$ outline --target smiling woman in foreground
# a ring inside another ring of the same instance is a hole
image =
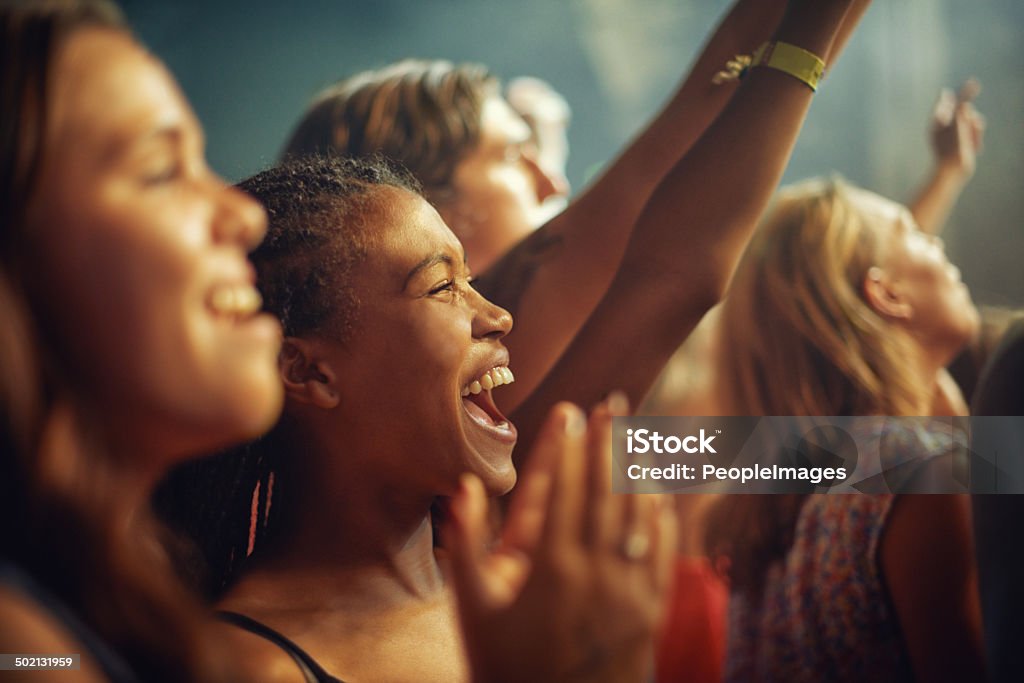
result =
[[[126,32],[115,9],[105,3],[68,1],[0,3],[0,320],[0,653],[81,653],[81,669],[39,675],[54,681],[203,681],[216,678],[223,662],[206,648],[200,606],[174,578],[150,514],[148,497],[159,477],[176,462],[258,435],[276,420],[283,396],[273,363],[279,348],[279,325],[261,314],[246,253],[262,238],[266,217],[255,202],[222,182],[204,163],[202,130],[169,73]]]

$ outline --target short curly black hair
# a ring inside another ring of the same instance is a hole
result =
[[[358,159],[324,156],[297,158],[273,167],[239,183],[238,187],[258,200],[268,212],[268,231],[263,241],[251,256],[258,273],[258,284],[264,299],[264,309],[279,318],[288,337],[312,332],[326,333],[342,341],[350,335],[358,314],[358,293],[349,281],[352,270],[366,255],[366,237],[372,229],[366,218],[381,205],[375,189],[385,185],[421,195],[420,185],[408,171],[383,157],[377,155]]]

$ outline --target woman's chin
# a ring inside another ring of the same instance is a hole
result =
[[[280,417],[284,403],[284,391],[280,380],[275,376],[272,382],[253,382],[249,384],[249,390],[244,398],[240,397],[232,402],[227,402],[232,407],[228,414],[223,415],[220,423],[223,428],[219,439],[221,448],[236,446],[262,437],[276,425]]]
[[[507,494],[515,485],[517,481],[517,473],[510,455],[498,462],[491,458],[482,462],[478,459],[476,465],[470,467],[469,471],[479,478],[488,497],[493,498]]]
[[[515,485],[517,480],[517,474],[515,468],[510,465],[506,472],[490,477],[484,481],[485,490],[489,497],[497,497],[502,496],[510,492]]]

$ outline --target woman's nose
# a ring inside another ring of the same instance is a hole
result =
[[[263,207],[254,199],[242,191],[232,186],[222,186],[220,190],[219,205],[214,225],[215,239],[219,242],[237,242],[247,253],[259,245],[265,235],[267,227],[267,218]]]
[[[548,198],[554,196],[564,196],[568,194],[570,188],[567,178],[563,172],[553,169],[545,169],[536,157],[534,153],[524,152],[523,157],[534,179],[535,186],[538,203],[542,203]]]
[[[473,289],[470,297],[475,297],[474,305],[477,309],[473,321],[473,337],[478,338],[486,338],[501,339],[511,331],[513,324],[513,320],[511,314],[503,308],[494,304]]]

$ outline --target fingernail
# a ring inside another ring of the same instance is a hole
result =
[[[610,413],[615,416],[622,416],[628,414],[629,410],[629,403],[628,398],[625,393],[619,390],[615,390],[610,393],[606,400]]]
[[[563,416],[564,420],[563,426],[564,432],[567,436],[576,437],[582,436],[585,432],[586,428],[586,422],[582,411],[574,405],[569,405],[566,409]]]

